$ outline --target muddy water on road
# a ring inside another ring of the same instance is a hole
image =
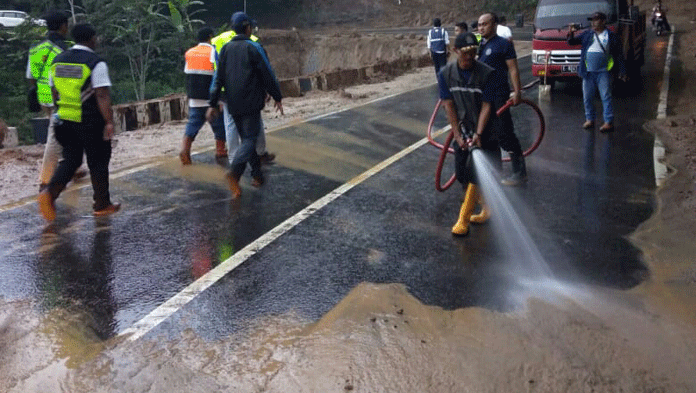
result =
[[[583,300],[559,299],[552,304],[531,298],[524,309],[513,313],[499,313],[476,307],[451,311],[421,304],[401,285],[361,284],[318,322],[312,325],[292,313],[250,322],[246,331],[221,341],[205,342],[190,331],[175,341],[148,338],[134,343],[113,341],[101,343],[93,333],[73,327],[85,324],[64,322],[69,311],[39,320],[31,305],[19,303],[3,304],[0,320],[2,361],[0,383],[11,392],[214,392],[219,391],[316,392],[365,391],[374,392],[414,391],[431,392],[462,391],[638,391],[686,392],[695,390],[696,339],[693,328],[652,313],[626,295],[611,290]]]

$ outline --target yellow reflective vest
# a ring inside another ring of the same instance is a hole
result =
[[[100,57],[92,52],[76,49],[69,49],[56,57],[51,67],[53,84],[59,95],[57,115],[59,119],[80,123],[88,121],[104,121],[99,110],[94,89],[91,82],[92,72],[98,63],[102,61]]]
[[[221,33],[212,39],[212,43],[219,54],[223,46],[229,42],[236,36],[236,32],[232,30]],[[260,39],[255,35],[251,35],[251,40],[256,42]]]
[[[29,52],[29,57],[30,69],[32,77],[37,82],[37,94],[39,103],[45,106],[51,106],[53,102],[51,91],[49,84],[49,72],[52,64],[56,56],[64,50],[50,40],[47,39],[32,47]]]

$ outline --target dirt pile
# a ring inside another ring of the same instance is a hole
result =
[[[367,26],[397,27],[402,26],[426,26],[431,24],[433,18],[437,17],[441,19],[443,23],[451,25],[458,21],[472,19],[482,11],[482,2],[471,0],[359,0],[355,1],[339,0],[315,0],[305,2],[305,11],[300,17],[300,21],[312,26],[340,25],[357,24]]]
[[[354,69],[383,62],[392,61],[406,57],[415,58],[427,54],[427,50],[424,36],[416,34],[401,35],[381,34],[363,34],[353,31],[335,29],[319,33],[309,30],[264,30],[260,33],[263,44],[268,52],[270,60],[278,78],[289,78],[342,69]]]

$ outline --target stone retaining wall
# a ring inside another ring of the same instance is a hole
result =
[[[384,62],[356,69],[340,70],[312,75],[279,80],[283,97],[298,97],[310,90],[321,90],[328,91],[363,83],[378,75],[398,76],[412,69],[432,65],[429,54],[414,58],[407,57],[388,62]],[[116,132],[130,131],[146,126],[177,120],[185,120],[188,116],[188,106],[185,94],[175,94],[161,98],[118,105],[114,106],[115,128]]]

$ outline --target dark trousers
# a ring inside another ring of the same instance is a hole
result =
[[[455,151],[455,174],[456,178],[462,185],[465,191],[469,183],[478,184],[476,169],[473,162],[471,151],[469,148],[462,149],[454,140],[452,146]],[[490,126],[488,128],[481,139],[481,149],[491,164],[498,170],[501,168],[501,151],[496,139],[491,134]]]
[[[514,131],[514,126],[510,111],[506,110],[501,116],[497,116],[493,113],[491,119],[495,139],[496,139],[502,149],[512,154],[521,154],[522,152],[521,145]],[[496,112],[500,108],[505,105],[509,99],[509,95],[505,94],[505,95],[500,94],[494,97],[493,108],[493,112]]]
[[[447,64],[447,54],[445,53],[439,53],[431,52],[431,57],[434,64],[436,74],[439,73],[440,69]]]
[[[55,127],[55,134],[57,141],[63,146],[63,157],[51,179],[48,189],[55,201],[82,163],[83,155],[86,155],[93,189],[94,211],[101,210],[111,205],[109,190],[108,167],[111,156],[111,142],[103,140],[104,123],[98,121],[90,123],[77,123],[69,121],[58,121]]]
[[[260,111],[253,114],[241,115],[232,115],[233,119],[241,140],[240,146],[236,151],[232,160],[231,171],[234,177],[239,179],[244,172],[248,162],[251,167],[251,173],[253,177],[257,178],[262,176],[260,160],[255,148],[260,129],[261,115]]]

